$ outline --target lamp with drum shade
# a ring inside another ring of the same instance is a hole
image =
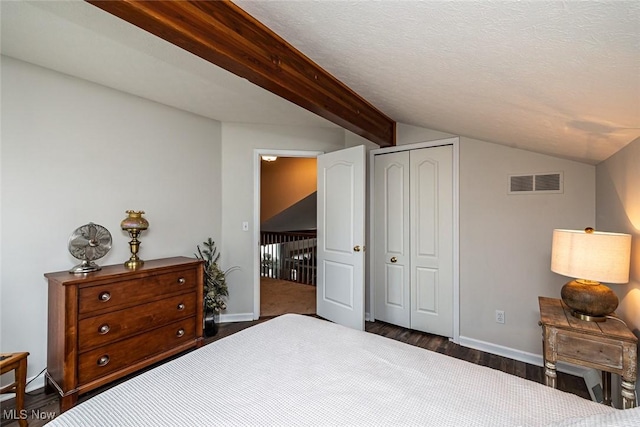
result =
[[[554,229],[553,236],[551,262],[551,271],[575,279],[565,284],[561,291],[562,302],[571,309],[574,316],[583,320],[598,322],[606,321],[608,315],[612,314],[618,306],[618,298],[612,290],[601,282],[616,284],[623,284],[629,282],[629,276],[631,241],[631,235],[618,233],[600,232],[596,231],[591,227],[584,230],[574,230]]]

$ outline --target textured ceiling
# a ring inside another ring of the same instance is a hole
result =
[[[337,1],[255,1],[237,0],[237,4],[396,121],[593,163],[603,160],[640,135],[640,1]]]
[[[394,120],[413,125],[596,164],[640,136],[640,1],[401,1],[236,1],[239,5]],[[82,2],[34,2],[2,2],[2,53],[219,120],[311,126],[334,126],[328,122]]]

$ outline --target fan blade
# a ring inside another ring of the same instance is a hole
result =
[[[89,240],[95,240],[96,236],[97,230],[96,226],[92,223],[91,222],[88,226],[89,238]]]
[[[79,237],[74,238],[70,244],[75,247],[82,248],[88,245],[89,244],[89,240],[82,236],[77,236]]]
[[[85,256],[87,260],[91,260],[90,261],[95,259],[95,251],[93,247],[89,246],[90,247],[85,248]]]

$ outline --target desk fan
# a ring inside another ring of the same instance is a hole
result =
[[[111,248],[112,242],[112,237],[109,231],[103,226],[91,222],[81,226],[74,230],[69,239],[68,248],[72,256],[82,261],[81,263],[69,270],[70,273],[79,274],[100,270],[101,268],[94,261],[106,255]]]

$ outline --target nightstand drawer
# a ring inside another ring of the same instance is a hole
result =
[[[97,311],[114,310],[144,303],[162,296],[178,292],[193,290],[197,282],[195,269],[185,270],[156,275],[144,278],[127,281],[107,283],[103,285],[83,287],[79,291],[79,314],[84,314]]]
[[[80,383],[86,383],[128,366],[136,362],[189,342],[194,341],[196,337],[195,318],[188,318],[130,338],[83,353],[79,356],[78,367],[78,379]]]
[[[135,307],[116,311],[84,319],[79,322],[79,348],[80,352],[112,342],[166,324],[185,318],[194,316],[196,312],[196,295],[192,292],[152,302]]]
[[[597,365],[611,369],[622,369],[623,365],[623,344],[614,340],[609,340],[601,338],[596,339],[592,339],[587,335],[576,335],[559,330],[556,341],[557,343],[557,354],[558,360],[563,360],[571,362],[580,362],[592,365]]]

